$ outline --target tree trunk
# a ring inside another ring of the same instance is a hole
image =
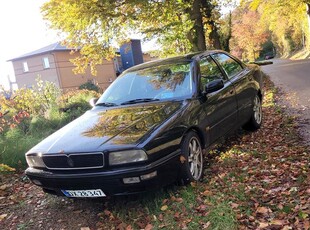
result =
[[[228,24],[229,28],[228,35],[226,39],[226,47],[224,47],[227,52],[230,52],[230,40],[232,37],[232,13],[230,10],[229,15],[229,19],[227,20],[229,20]]]
[[[212,30],[210,34],[209,33],[209,38],[212,44],[213,48],[217,49],[221,49],[221,46],[219,34],[218,34],[216,26],[215,27],[214,22],[212,22],[211,27],[212,25]]]
[[[195,21],[194,22],[194,26],[191,31],[190,37],[189,41],[190,40],[193,46],[193,51],[202,51],[206,50],[206,45],[204,29],[202,16],[201,9],[202,3],[201,5],[201,0],[194,0],[192,10],[191,8],[190,16],[191,20]]]
[[[310,3],[306,3],[307,7],[307,11],[308,25],[308,34],[310,37]]]

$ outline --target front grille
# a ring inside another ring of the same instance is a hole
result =
[[[48,169],[59,170],[65,170],[86,169],[91,169],[100,168],[104,167],[104,158],[103,153],[73,153],[71,154],[66,154],[48,155],[42,156],[43,160],[43,161]]]

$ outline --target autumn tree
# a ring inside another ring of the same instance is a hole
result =
[[[263,23],[268,27],[272,34],[272,41],[277,47],[278,52],[282,55],[287,55],[291,52],[304,46],[310,47],[310,14],[309,10],[310,2],[309,0],[276,0],[272,1],[264,0],[254,0],[252,1],[246,1],[251,3],[251,8],[260,12],[262,16],[260,20]]]
[[[220,29],[219,33],[220,37],[221,47],[222,49],[228,52],[230,52],[230,41],[232,37],[232,12],[230,11],[229,13],[222,18],[221,19],[219,23],[220,23]]]
[[[42,10],[45,19],[48,20],[51,28],[59,30],[64,37],[65,43],[68,47],[79,48],[80,56],[72,61],[77,67],[76,72],[83,72],[90,65],[93,74],[95,74],[95,66],[102,63],[102,58],[110,58],[114,56],[114,49],[113,44],[121,44],[130,38],[132,34],[139,34],[145,39],[157,39],[157,41],[162,47],[162,54],[165,56],[203,50],[207,48],[207,41],[212,40],[211,45],[216,48],[219,48],[219,39],[217,35],[217,28],[213,16],[216,9],[214,3],[209,0],[179,0],[175,1],[153,0],[133,0],[131,1],[121,0],[51,0],[43,5]]]
[[[265,28],[258,23],[260,19],[260,15],[257,11],[253,11],[246,9],[239,9],[235,11],[233,16],[235,19],[232,28],[232,35],[231,48],[233,53],[238,56],[242,55],[243,59],[255,60],[258,56],[259,52],[262,48],[262,46],[267,40],[268,34]]]

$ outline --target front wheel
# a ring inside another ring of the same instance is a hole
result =
[[[181,178],[184,183],[187,184],[194,181],[198,181],[202,178],[203,172],[203,152],[201,142],[198,136],[195,132],[191,131],[185,137],[182,143],[181,148],[181,158],[183,158],[183,160],[181,159],[182,166],[181,167]]]
[[[259,129],[262,123],[262,103],[260,97],[257,95],[256,95],[253,102],[253,108],[251,117],[249,121],[244,125],[244,129],[249,130],[255,130]]]

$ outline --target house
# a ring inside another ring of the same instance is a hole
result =
[[[78,53],[71,54],[71,50],[58,42],[10,60],[12,62],[15,74],[16,81],[18,88],[27,87],[31,87],[35,84],[35,80],[40,76],[42,80],[53,82],[60,88],[64,90],[64,91],[77,88],[88,81],[91,81],[104,90],[115,80],[122,67],[121,57],[117,57],[110,61],[104,59],[102,64],[97,66],[97,76],[92,76],[89,69],[83,74],[74,74],[72,70],[76,67],[68,60],[77,57]],[[143,55],[145,59],[150,60],[149,55]]]

